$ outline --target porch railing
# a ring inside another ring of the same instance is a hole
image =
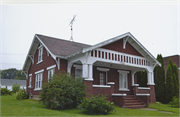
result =
[[[91,57],[94,57],[108,60],[117,61],[119,62],[132,64],[146,66],[151,66],[151,62],[146,59],[142,57],[137,56],[123,53],[109,50],[100,48],[96,49],[91,52]]]

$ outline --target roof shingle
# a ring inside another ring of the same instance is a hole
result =
[[[37,35],[41,40],[54,55],[61,56],[65,56],[70,55],[83,49],[84,48],[90,47],[91,45],[84,44],[76,42],[74,42],[66,40],[55,38],[42,35],[37,34]]]

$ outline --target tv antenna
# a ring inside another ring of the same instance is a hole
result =
[[[73,26],[72,28],[73,24],[73,23],[75,20],[76,15],[74,15],[72,20],[71,21],[69,25],[70,25],[71,29],[71,36],[70,41],[73,41]]]

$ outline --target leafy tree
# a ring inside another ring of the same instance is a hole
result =
[[[172,71],[171,64],[168,65],[166,76],[166,86],[165,90],[166,88],[165,92],[166,90],[165,96],[166,94],[166,98],[165,103],[169,103],[172,99],[174,96],[174,88],[173,75]],[[171,60],[169,60],[169,62],[170,64]]]
[[[82,83],[82,78],[74,78],[73,76],[63,72],[58,73],[60,74],[55,74],[51,80],[47,83],[44,83],[42,88],[42,92],[40,95],[41,100],[39,101],[42,102],[47,108],[54,109],[63,109],[76,108],[81,102],[81,101],[85,96],[85,86],[83,81]]]
[[[165,100],[164,101],[165,93],[165,76],[164,63],[163,58],[161,54],[159,54],[157,55],[157,59],[161,64],[161,68],[160,66],[156,66],[154,70],[154,74],[155,88],[156,100],[163,103]]]
[[[20,85],[16,83],[15,83],[12,88],[12,92],[16,93],[17,92],[20,90]]]
[[[12,69],[1,70],[1,78],[4,79],[12,79],[25,80],[26,78],[24,74],[21,75],[21,71],[23,70],[18,70],[14,68],[10,68]]]

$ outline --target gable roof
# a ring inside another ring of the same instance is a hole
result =
[[[141,55],[153,63],[158,65],[161,66],[161,65],[156,59],[141,43],[129,32],[124,34],[123,34],[110,39],[104,41],[94,45],[93,46],[85,44],[74,42],[67,40],[60,39],[52,37],[42,35],[38,34],[35,34],[34,38],[27,56],[23,67],[22,71],[28,71],[29,68],[31,64],[31,58],[28,56],[32,56],[31,57],[36,54],[35,53],[40,43],[42,44],[55,60],[56,60],[57,57],[65,59],[67,59],[71,57],[81,53],[85,53],[94,49],[99,48],[101,47],[117,41],[121,39],[126,39]]]
[[[84,48],[90,47],[91,45],[84,44],[80,43],[67,40],[61,39],[56,38],[42,35],[38,34],[35,34],[34,38],[31,44],[31,46],[28,53],[25,61],[24,64],[22,71],[28,71],[29,68],[31,64],[31,62],[40,43],[41,44],[42,44],[51,55],[55,60],[58,57],[66,59],[68,55],[70,55],[76,52],[80,51]]]
[[[12,86],[16,83],[20,85],[21,86],[26,86],[26,80],[20,80],[6,79],[1,79],[1,86]]]

